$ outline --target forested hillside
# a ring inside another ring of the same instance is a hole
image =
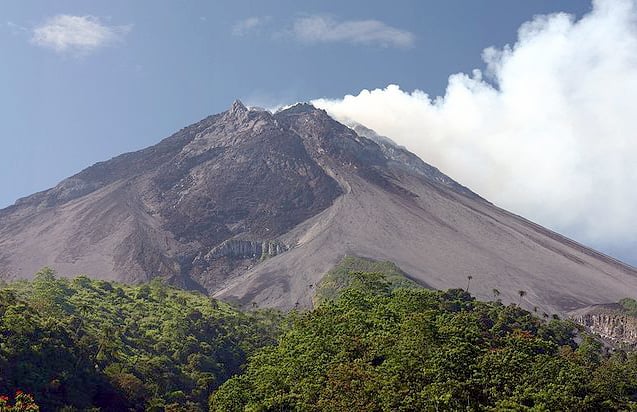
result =
[[[0,394],[14,394],[17,389],[32,394],[43,410],[57,410],[67,405],[80,409],[98,407],[104,410],[150,409],[195,410],[205,408],[212,390],[239,371],[246,358],[255,348],[273,343],[279,316],[273,312],[243,313],[198,293],[188,292],[168,287],[157,281],[136,287],[79,277],[73,280],[56,279],[52,271],[45,269],[37,274],[34,281],[14,283],[0,290]]]
[[[463,290],[433,291],[415,287],[398,287],[379,273],[349,272],[346,280],[339,271],[333,273],[346,288],[335,292],[313,311],[283,315],[270,311],[243,312],[203,295],[174,289],[156,281],[142,286],[128,286],[80,277],[73,280],[57,279],[50,270],[42,270],[33,281],[7,284],[0,291],[0,393],[13,397],[18,390],[31,394],[42,410],[145,410],[164,411],[355,411],[531,410],[536,411],[572,410],[576,411],[633,410],[637,409],[637,355],[620,351],[609,354],[598,342],[580,332],[572,322],[542,319],[513,305],[505,306],[498,302],[479,302]],[[0,396],[0,410],[12,410],[2,406],[14,401]],[[21,403],[29,396],[20,393]]]
[[[393,290],[380,276],[359,273],[340,298],[311,312],[295,317],[293,326],[281,338],[277,346],[264,348],[251,358],[245,373],[228,380],[211,398],[211,410],[218,411],[390,411],[497,410],[569,411],[634,410],[637,406],[637,355],[619,352],[607,357],[599,343],[588,337],[577,336],[574,323],[552,319],[548,322],[512,305],[478,302],[463,290],[435,291],[414,288]]]

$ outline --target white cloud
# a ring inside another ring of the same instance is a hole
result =
[[[499,49],[489,47],[483,53],[488,83],[478,69],[470,75],[461,73],[450,76],[445,96],[433,99],[422,91],[404,92],[394,85],[335,100],[320,99],[312,102],[340,119],[351,119],[366,125],[404,145],[429,162],[497,204],[597,247],[604,245],[637,244],[637,118],[635,111],[637,92],[637,3],[633,0],[599,0],[593,2],[593,10],[578,21],[565,13],[538,17],[520,27],[516,44]]]
[[[355,20],[338,22],[331,18],[323,16],[309,16],[297,19],[294,23],[292,31],[294,36],[300,41],[308,43],[327,43],[342,42],[354,44],[371,45],[385,47],[406,48],[413,47],[416,37],[410,32],[392,27],[378,20]]]
[[[259,27],[263,25],[270,18],[266,17],[255,17],[253,16],[239,21],[234,25],[232,30],[232,34],[236,36],[244,36],[254,31]]]
[[[33,44],[46,48],[51,49],[59,53],[84,54],[89,53],[101,47],[113,44],[122,40],[127,33],[131,30],[131,26],[109,26],[102,23],[99,18],[92,16],[57,15],[48,19],[43,25],[36,27],[33,31],[31,40]]]

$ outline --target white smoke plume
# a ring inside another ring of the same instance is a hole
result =
[[[592,11],[577,21],[570,15],[562,13],[536,17],[519,28],[517,43],[500,49],[488,48],[481,53],[486,67],[483,71],[475,70],[470,75],[461,73],[450,76],[445,96],[432,98],[422,91],[405,92],[393,85],[336,100],[320,99],[312,102],[340,120],[353,120],[391,138],[496,204],[596,247],[627,245],[637,243],[637,108],[633,104],[637,99],[637,0],[599,0],[593,2]]]

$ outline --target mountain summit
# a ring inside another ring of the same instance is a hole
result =
[[[278,112],[249,109],[237,100],[228,111],[208,117],[183,129],[154,146],[93,165],[50,189],[19,200],[15,205],[0,211],[0,276],[6,279],[29,277],[43,266],[51,266],[64,275],[88,274],[99,278],[138,283],[159,275],[180,286],[205,291],[217,297],[275,307],[310,306],[315,284],[346,255],[393,261],[415,281],[431,288],[465,287],[471,275],[471,292],[482,298],[492,298],[495,289],[504,301],[519,301],[518,291],[525,290],[524,305],[537,307],[551,314],[637,295],[637,270],[496,207],[391,141],[360,125],[350,128],[332,119],[327,113],[308,104],[298,104]]]

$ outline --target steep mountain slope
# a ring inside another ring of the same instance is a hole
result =
[[[415,281],[432,288],[466,287],[467,276],[473,276],[471,291],[479,297],[490,298],[496,288],[504,301],[519,301],[518,290],[528,292],[521,304],[553,313],[637,295],[637,272],[632,268],[498,208],[404,150],[359,128],[359,133],[333,120],[323,111],[303,103],[276,113],[248,109],[236,101],[228,111],[205,119],[146,149],[99,163],[47,190],[29,197],[0,212],[0,272],[4,278],[27,277],[46,264],[67,275],[86,273],[96,277],[134,282],[162,275],[178,285],[206,290],[216,297],[278,307],[310,306],[314,285],[345,255],[393,261]]]

